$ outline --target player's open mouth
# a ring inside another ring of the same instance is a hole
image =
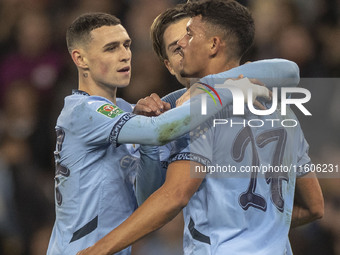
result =
[[[117,71],[123,73],[128,73],[130,71],[130,67],[128,66],[123,68],[122,68]]]

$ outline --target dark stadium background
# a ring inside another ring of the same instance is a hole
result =
[[[65,29],[75,17],[82,13],[90,11],[100,11],[109,12],[119,17],[132,38],[133,66],[131,85],[125,89],[119,90],[118,95],[133,103],[154,91],[162,96],[180,87],[175,80],[159,62],[152,50],[149,35],[149,28],[154,19],[160,12],[180,1],[170,0],[37,0],[0,0],[0,255],[36,255],[45,254],[54,219],[54,168],[53,153],[55,141],[54,125],[59,112],[63,105],[63,98],[77,87],[77,72],[66,49],[65,38]],[[242,2],[252,10],[256,23],[256,38],[254,46],[243,61],[280,57],[295,61],[300,67],[303,86],[312,92],[312,99],[306,107],[313,113],[312,117],[299,116],[306,136],[311,146],[310,155],[315,163],[339,164],[340,150],[340,62],[340,0],[251,0]],[[296,255],[340,254],[340,180],[325,174],[320,180],[325,198],[325,214],[323,219],[290,232],[291,242]],[[134,245],[132,255],[173,255],[182,254],[181,243],[183,224],[180,215],[173,222]]]

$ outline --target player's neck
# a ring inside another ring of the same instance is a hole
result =
[[[229,61],[225,64],[224,69],[222,72],[227,71],[231,69],[239,66],[240,65],[240,61],[238,60],[232,60],[230,61]]]
[[[85,91],[87,93],[91,96],[100,96],[105,98],[116,104],[116,97],[117,87],[106,86],[104,85],[100,85],[96,83],[89,77],[84,77],[81,75],[79,75],[79,84],[78,86],[79,90]]]
[[[232,60],[226,61],[224,56],[224,58],[216,59],[211,60],[207,65],[201,77],[212,74],[215,74],[227,71],[238,66],[239,66],[239,60]]]

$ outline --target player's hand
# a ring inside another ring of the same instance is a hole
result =
[[[111,252],[109,252],[106,247],[105,247],[101,245],[96,244],[94,245],[89,247],[83,250],[79,251],[76,255],[108,255],[113,253]]]
[[[90,255],[91,254],[90,249],[92,247],[89,247],[83,250],[78,252],[76,255]]]
[[[109,253],[105,251],[100,248],[96,247],[96,245],[92,246],[91,246],[83,250],[79,251],[76,255],[105,255],[109,254]]]
[[[266,110],[267,108],[261,104],[258,100],[256,100],[257,97],[261,97],[267,100],[271,100],[272,96],[272,92],[267,88],[265,86],[262,82],[256,79],[253,79],[243,78],[243,75],[240,75],[238,79],[230,79],[226,80],[224,84],[227,88],[236,87],[239,89],[241,89],[244,96],[244,102],[247,103],[248,101],[248,92],[251,88],[252,92],[252,101],[254,106],[262,110]]]
[[[264,84],[260,81],[256,79],[251,79],[245,78],[241,74],[238,78],[234,79],[227,79],[224,84],[227,87],[235,87],[242,90],[243,96],[244,94],[244,98],[245,104],[248,100],[248,90],[251,89],[252,91],[252,101],[254,106],[262,110],[267,108],[261,104],[256,98],[261,97],[267,100],[271,100],[272,94],[270,90],[266,88]],[[179,106],[192,97],[205,92],[199,88],[205,87],[198,83],[193,84],[176,102],[176,106]]]
[[[155,93],[152,93],[151,95],[139,100],[136,105],[133,111],[133,113],[140,115],[151,116],[157,116],[170,109],[171,105],[168,103],[161,100],[159,96]]]
[[[192,85],[181,97],[176,100],[176,107],[177,107],[181,105],[185,102],[191,98],[189,97],[193,97],[202,93],[204,93],[204,91],[197,88],[200,87],[204,87],[204,86],[198,83],[196,83]]]

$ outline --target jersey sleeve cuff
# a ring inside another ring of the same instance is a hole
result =
[[[304,176],[310,172],[311,171],[311,167],[310,167],[312,163],[313,162],[309,162],[305,164],[304,164],[299,167],[298,167],[296,175],[297,178],[300,178]]]
[[[120,146],[121,145],[117,143],[118,137],[119,134],[122,128],[126,123],[127,121],[136,116],[136,114],[130,113],[126,113],[121,116],[121,117],[115,124],[112,129],[109,138],[109,142],[115,146],[116,147]]]
[[[211,163],[211,161],[207,158],[201,155],[195,153],[187,152],[182,152],[180,153],[179,153],[170,157],[169,160],[169,164],[176,161],[184,160],[193,161],[201,164],[205,166],[209,166]]]

